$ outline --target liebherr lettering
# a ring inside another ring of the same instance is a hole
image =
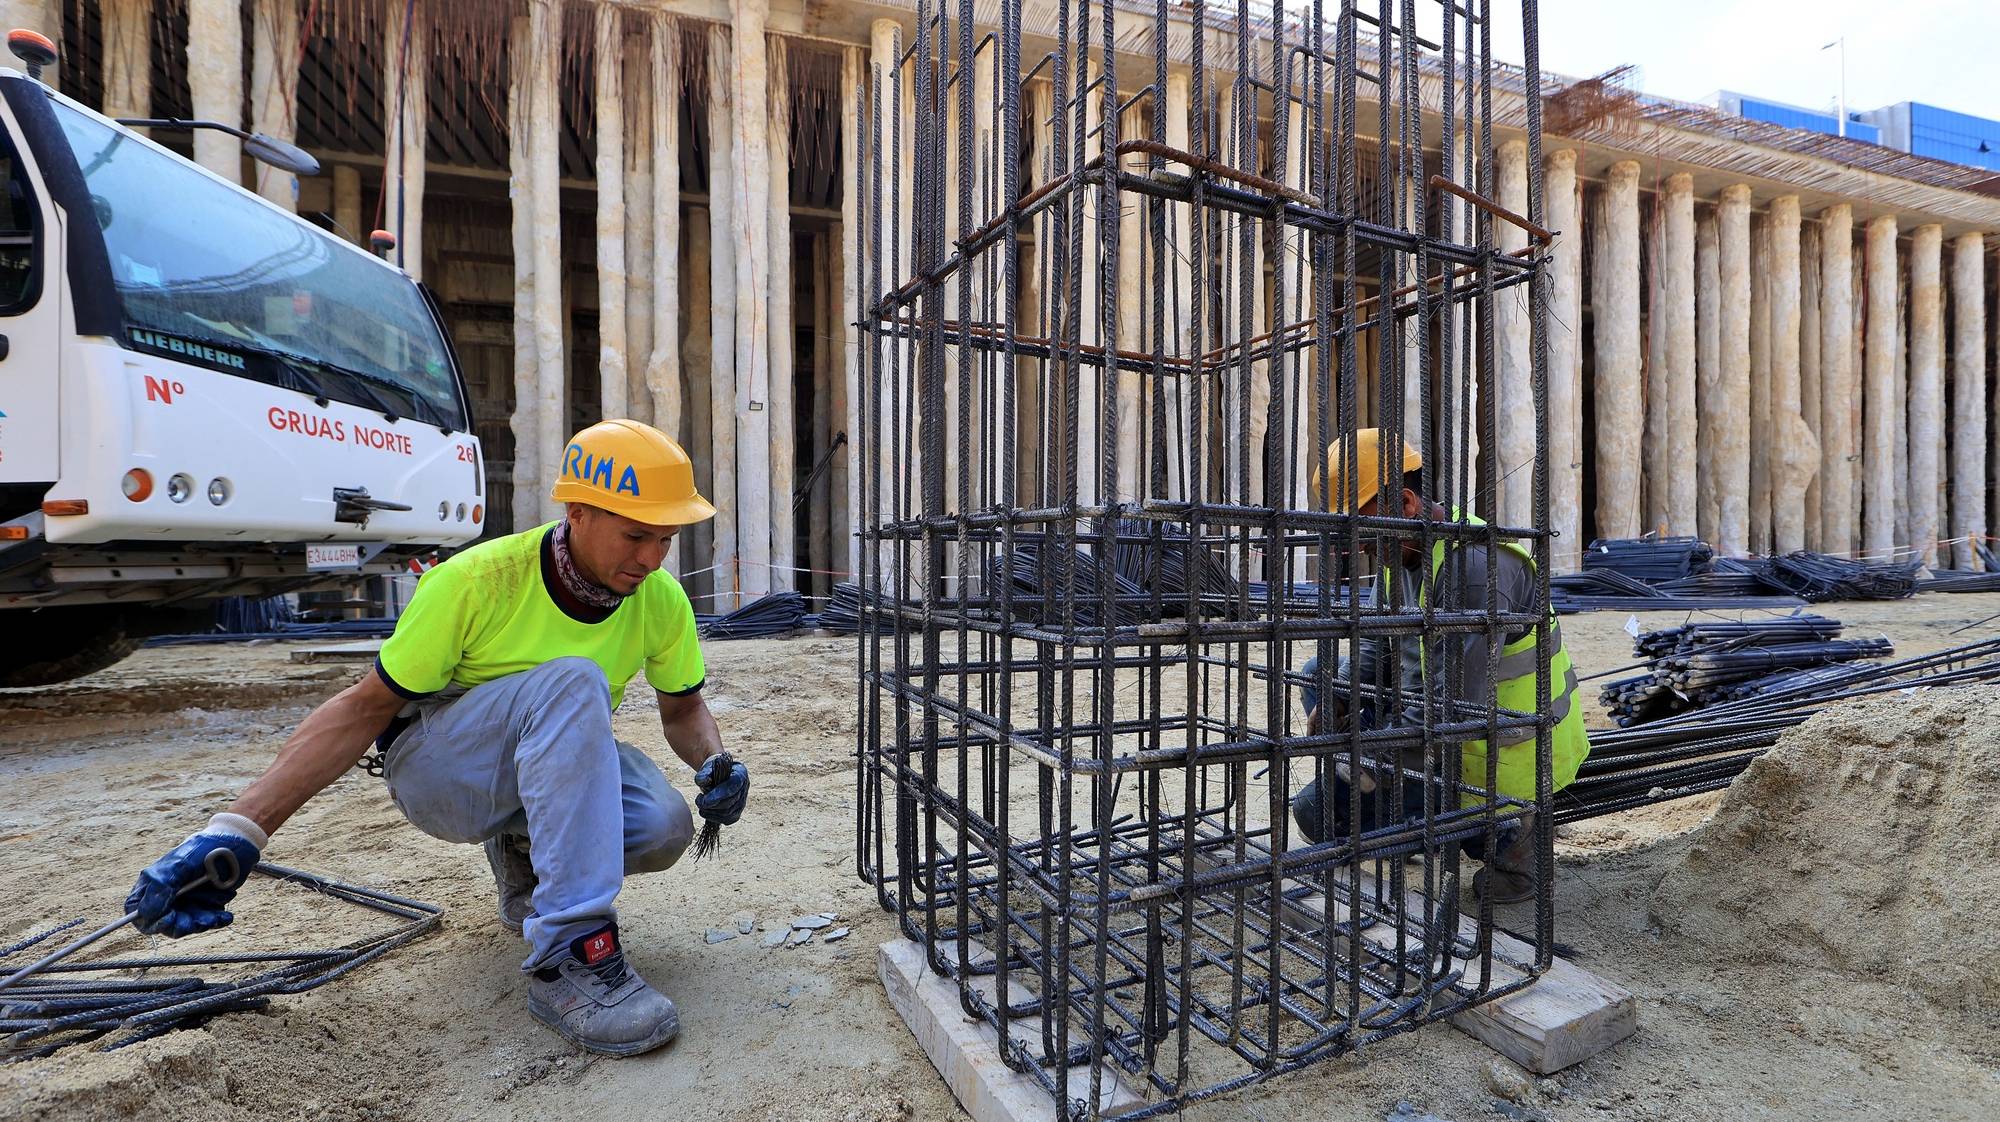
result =
[[[131,339],[139,345],[172,354],[185,356],[239,370],[246,369],[245,359],[240,355],[214,347],[163,333],[133,327],[130,332]]]

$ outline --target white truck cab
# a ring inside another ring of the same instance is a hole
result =
[[[181,623],[171,612],[223,596],[266,596],[400,570],[410,559],[476,539],[484,519],[483,461],[455,356],[431,296],[402,271],[11,69],[0,69],[0,636],[0,687],[41,684],[109,665],[146,633]]]

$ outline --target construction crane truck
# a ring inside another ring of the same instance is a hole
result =
[[[401,571],[414,559],[476,539],[485,518],[484,465],[459,369],[434,299],[402,270],[52,90],[38,79],[55,48],[32,32],[11,33],[8,44],[28,70],[0,69],[0,541],[0,687],[49,684],[111,665],[151,632],[185,629],[190,610],[227,596],[268,596]],[[208,122],[143,121],[148,128],[217,128],[241,136],[251,156],[297,173],[317,171],[312,157],[284,142]]]

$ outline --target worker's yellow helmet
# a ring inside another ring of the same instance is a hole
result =
[[[683,525],[705,521],[717,512],[696,490],[691,459],[677,443],[652,426],[628,419],[612,419],[590,426],[573,436],[563,451],[551,498],[558,503],[580,502],[656,526]]]
[[[1359,429],[1353,436],[1356,476],[1351,485],[1344,475],[1348,452],[1346,436],[1332,442],[1326,447],[1324,471],[1314,470],[1314,488],[1325,498],[1329,512],[1340,514],[1358,511],[1376,497],[1380,488],[1382,472],[1381,431],[1376,428]],[[1392,480],[1421,467],[1423,462],[1420,453],[1404,441],[1401,446],[1401,466],[1390,473]],[[1321,489],[1322,479],[1332,481],[1329,488]]]

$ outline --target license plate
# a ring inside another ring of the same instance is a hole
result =
[[[306,545],[306,568],[310,571],[322,571],[359,568],[361,561],[361,547],[357,545],[321,545]]]

